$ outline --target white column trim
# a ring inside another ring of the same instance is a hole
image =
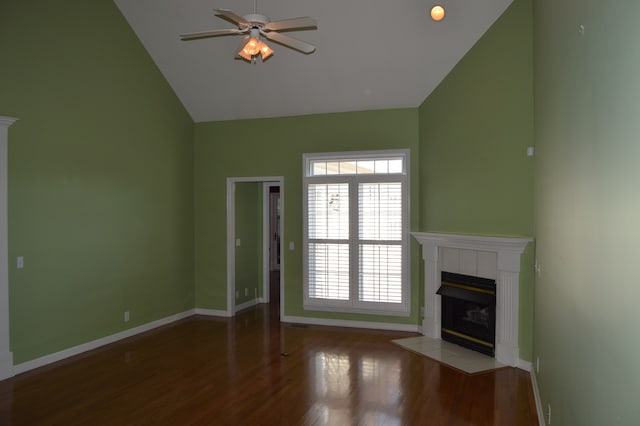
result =
[[[433,295],[440,286],[441,275],[440,277],[438,256],[439,252],[437,245],[426,244],[422,246],[422,251],[424,263],[425,290],[424,311],[424,315],[422,327],[423,334],[432,338],[439,339],[441,336],[441,314],[440,297],[427,297],[427,295]]]
[[[441,269],[438,257],[440,248],[450,248],[497,253],[497,276],[496,283],[497,289],[496,316],[496,360],[514,367],[519,365],[519,345],[518,341],[519,321],[519,285],[520,257],[525,248],[534,239],[530,238],[475,236],[467,235],[412,232],[413,237],[421,244],[425,270],[425,289],[424,316],[422,332],[429,337],[440,338],[441,320],[441,297],[435,293],[440,286]]]
[[[8,263],[8,226],[7,207],[8,203],[7,199],[8,189],[8,128],[18,119],[0,116],[0,381],[13,376],[13,357],[10,346],[9,310]]]

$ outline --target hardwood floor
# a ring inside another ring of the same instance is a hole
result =
[[[513,367],[478,375],[467,375],[389,343],[393,339],[414,335],[408,333],[279,324],[276,304],[263,305],[238,313],[234,320],[195,316],[144,334],[0,382],[0,425],[150,425],[455,425],[538,425],[529,374]]]

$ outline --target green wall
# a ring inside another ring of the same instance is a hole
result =
[[[112,1],[108,0],[53,2],[16,0],[2,2],[0,17],[0,50],[4,59],[0,68],[0,115],[20,118],[10,129],[9,156],[9,257],[24,256],[25,269],[15,269],[15,260],[10,261],[10,307],[11,347],[17,364],[186,310],[194,307],[193,272],[193,123]],[[123,311],[131,311],[131,322],[123,323]]]
[[[539,0],[535,3],[536,163],[536,194],[537,257],[542,269],[536,284],[534,355],[541,360],[537,378],[544,411],[552,405],[552,425],[640,425],[638,394],[640,387],[640,340],[637,336],[639,287],[637,275],[640,204],[640,144],[638,140],[640,133],[640,51],[637,46],[640,35],[637,19],[640,15],[640,2],[628,0],[610,2],[554,0]],[[584,35],[580,34],[579,25],[584,25]]]
[[[0,18],[0,48],[7,59],[0,69],[0,114],[21,119],[10,128],[9,173],[9,257],[25,256],[25,269],[10,269],[11,346],[17,364],[195,307],[226,311],[226,177],[284,176],[284,243],[294,242],[295,250],[285,250],[285,315],[418,325],[423,296],[419,247],[412,240],[411,277],[411,314],[406,318],[304,311],[302,304],[302,153],[407,148],[411,153],[411,230],[532,236],[532,162],[524,153],[532,143],[532,52],[530,0],[517,0],[419,108],[329,114],[194,124],[111,0],[87,2],[72,0],[64,8],[41,1],[4,1]],[[521,290],[521,357],[531,359],[532,248],[524,256]],[[123,311],[131,310],[131,323],[123,323]]]
[[[418,324],[419,302],[419,250],[416,244],[412,244],[412,311],[410,317],[384,317],[365,315],[351,315],[304,311],[303,306],[302,277],[302,153],[407,148],[411,150],[411,215],[414,221],[410,229],[417,229],[418,207],[418,109],[400,109],[280,118],[201,123],[196,124],[195,137],[195,257],[196,304],[198,308],[226,310],[226,239],[221,231],[226,229],[226,177],[284,176],[284,230],[285,316],[311,316],[325,318]],[[288,250],[288,241],[293,241],[296,247],[293,251]]]
[[[457,65],[420,107],[420,210],[419,226],[421,231],[533,237],[533,160],[527,156],[527,147],[533,145],[533,23],[531,0],[516,0]],[[533,324],[533,247],[531,243],[522,257],[520,288],[520,324],[519,335],[520,357],[531,361]]]
[[[261,295],[262,277],[262,243],[263,239],[262,230],[263,211],[262,196],[262,183],[252,182],[236,182],[235,187],[235,238],[240,240],[240,246],[235,246],[235,288],[238,295],[235,299],[237,305],[255,299],[258,291]]]

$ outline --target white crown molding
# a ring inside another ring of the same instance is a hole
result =
[[[0,116],[0,380],[8,378],[13,375],[13,357],[10,347],[9,304],[8,270],[9,266],[8,255],[8,221],[7,216],[8,174],[8,128],[18,119],[8,117]]]

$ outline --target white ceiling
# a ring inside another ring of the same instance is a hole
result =
[[[259,60],[255,65],[234,58],[241,36],[227,36],[184,42],[179,39],[179,34],[214,29],[233,28],[233,24],[214,16],[213,8],[229,9],[241,16],[253,12],[254,0],[114,0],[123,14],[193,119],[197,122],[406,107],[417,107],[424,100],[513,0],[399,0],[262,0],[258,1],[258,12],[275,20],[304,16],[314,17],[318,23],[318,30],[292,32],[287,34],[318,46],[314,53],[306,55],[271,42],[275,55],[263,63]],[[433,22],[428,15],[433,4],[442,4],[447,10],[447,17],[440,23]]]

